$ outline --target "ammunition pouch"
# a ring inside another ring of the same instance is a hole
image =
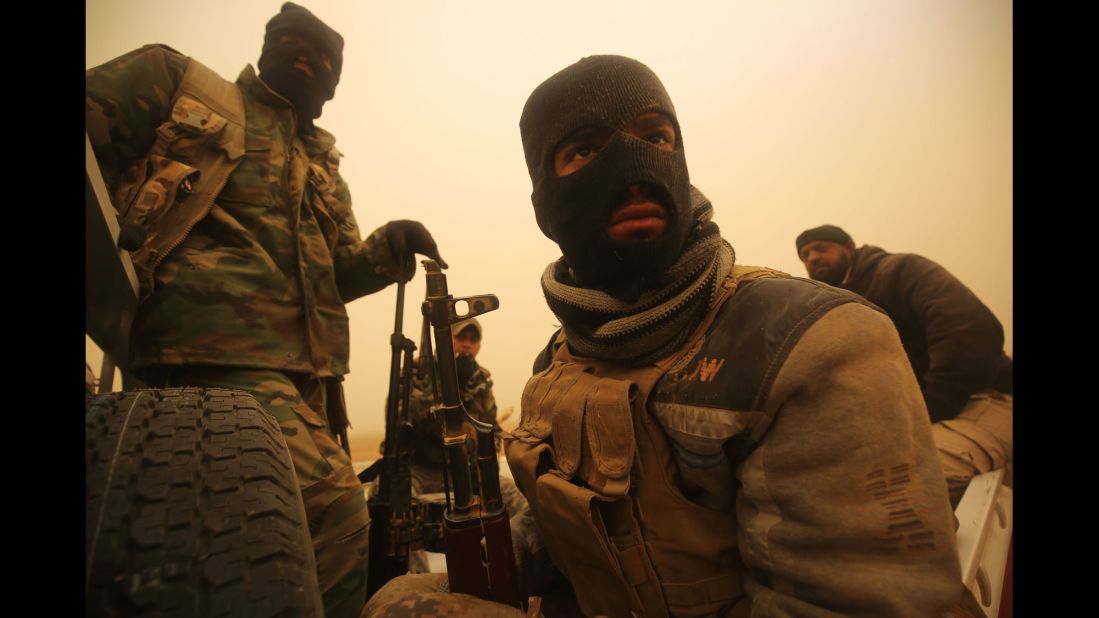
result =
[[[147,232],[144,246],[131,254],[140,285],[140,299],[152,293],[155,268],[165,256],[181,242],[195,225],[208,213],[217,195],[244,154],[244,107],[239,88],[191,58],[182,81],[173,98],[171,115],[157,130],[156,140],[147,156],[136,161],[124,171],[112,198],[123,221],[142,226]]]
[[[642,531],[634,515],[633,500],[628,494],[636,457],[633,406],[638,403],[638,385],[630,380],[594,376],[584,364],[556,362],[529,380],[523,395],[523,418],[508,449],[509,461],[515,456],[548,471],[533,478],[533,492],[524,487],[554,562],[574,585],[584,614],[627,615],[631,612],[658,616],[666,606],[657,575],[645,550]],[[553,542],[557,539],[568,539],[568,543]]]
[[[507,458],[517,484],[527,498],[552,560],[572,584],[584,615],[637,616],[705,616],[725,613],[745,595],[741,580],[745,570],[737,549],[737,522],[733,505],[711,506],[693,502],[683,494],[683,481],[698,483],[710,475],[731,489],[733,464],[722,449],[732,436],[746,428],[725,401],[712,401],[710,411],[698,407],[683,426],[678,424],[680,409],[649,398],[663,378],[680,370],[700,351],[720,310],[742,283],[759,278],[786,276],[768,269],[737,266],[720,288],[710,310],[680,350],[652,365],[628,367],[572,355],[563,334],[558,335],[550,364],[530,378],[523,392],[521,424],[506,441]]]

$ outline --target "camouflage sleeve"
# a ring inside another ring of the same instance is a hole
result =
[[[498,453],[502,445],[499,427],[496,421],[497,410],[494,396],[492,390],[492,382],[489,371],[479,365],[467,383],[461,385],[459,394],[462,404],[471,417],[481,422],[491,424],[494,428],[494,443]],[[474,426],[468,425],[469,438],[475,443],[478,438]]]
[[[149,45],[128,53],[86,72],[86,129],[109,191],[113,193],[122,172],[134,161],[145,156],[155,141],[157,128],[169,118],[171,98],[182,81],[189,59],[168,47],[160,45]]]
[[[418,439],[429,444],[437,444],[442,431],[442,425],[440,421],[431,418],[430,411],[435,402],[434,391],[426,378],[415,378],[410,389],[408,420],[413,424],[414,432]],[[479,367],[471,381],[473,385],[469,387],[462,387],[459,394],[462,403],[471,416],[483,422],[495,424],[497,408],[492,389],[492,383],[489,372]],[[469,426],[470,434],[473,438],[473,428]]]
[[[434,402],[434,393],[428,380],[423,378],[416,377],[411,380],[409,402],[409,409],[408,420],[416,426],[428,420],[430,409]]]
[[[471,380],[472,387],[462,390],[461,397],[469,412],[476,418],[484,422],[496,424],[497,408],[492,389],[492,380],[487,369],[479,367]]]
[[[492,383],[489,372],[483,368],[478,368],[471,380],[473,386],[468,388],[463,387],[459,394],[462,401],[471,415],[484,422],[495,422],[497,412],[497,408],[492,389]],[[411,382],[409,404],[409,421],[416,425],[426,424],[430,419],[429,410],[435,402],[434,392],[429,381],[424,378],[416,377]]]
[[[364,241],[351,207],[351,197],[348,185],[337,171],[334,175],[335,189],[333,193],[341,213],[336,246],[333,252],[333,259],[338,289],[342,300],[346,303],[365,295],[376,292],[397,281],[398,268],[386,238],[384,225],[374,230]]]
[[[407,417],[412,426],[410,447],[413,451],[413,463],[421,465],[442,466],[444,462],[442,439],[443,428],[441,420],[434,418],[431,413],[432,407],[435,403],[434,394],[430,381],[425,377],[415,377],[411,384]]]

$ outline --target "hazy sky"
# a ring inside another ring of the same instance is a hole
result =
[[[500,411],[517,408],[507,427],[517,421],[519,399],[534,357],[557,325],[537,285],[540,273],[560,252],[536,227],[518,128],[519,114],[529,93],[546,77],[586,55],[612,53],[639,58],[660,76],[676,107],[692,182],[711,198],[722,233],[736,249],[738,263],[770,266],[804,277],[792,241],[801,230],[828,222],[842,226],[860,243],[925,255],[949,269],[986,303],[1005,326],[1007,351],[1012,351],[1012,4],[1001,0],[822,0],[682,2],[598,1],[387,1],[317,0],[300,2],[345,37],[342,81],[317,124],[335,133],[343,158],[340,169],[351,188],[355,213],[364,234],[392,219],[419,219],[431,230],[449,264],[448,280],[454,296],[496,293],[502,307],[481,319],[486,333],[479,361],[492,371]],[[147,43],[166,43],[231,79],[259,58],[265,23],[283,4],[276,0],[192,1],[186,4],[124,0],[86,0],[86,67],[92,67]],[[396,286],[350,304],[352,347],[347,396],[354,433],[381,433]],[[405,333],[418,341],[424,290],[422,270],[406,290]],[[90,344],[87,357],[98,374],[100,357]]]

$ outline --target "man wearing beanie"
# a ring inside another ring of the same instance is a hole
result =
[[[522,400],[522,420],[505,447],[513,475],[528,500],[554,564],[569,580],[584,614],[799,615],[828,612],[882,616],[935,615],[964,598],[946,492],[917,388],[889,319],[857,296],[764,268],[739,265],[713,219],[714,206],[689,180],[683,137],[673,104],[657,76],[641,62],[620,56],[591,56],[563,69],[535,88],[519,120],[536,218],[542,232],[560,246],[563,257],[546,268],[541,280],[547,302],[563,325],[537,359]]]
[[[835,225],[824,225],[801,232],[795,241],[798,254],[811,278],[857,293],[884,310],[895,324],[923,395],[952,499],[958,501],[973,476],[1006,466],[1010,474],[1012,458],[1012,359],[1003,351],[1004,335],[1002,325],[974,293],[941,265],[916,254],[892,254],[872,245],[856,246],[850,235]]]
[[[86,72],[86,129],[122,221],[145,229],[145,243],[131,254],[140,282],[141,303],[132,328],[128,388],[178,386],[221,387],[250,391],[282,427],[304,501],[326,616],[358,616],[365,599],[368,513],[363,493],[348,457],[342,379],[349,370],[349,331],[345,303],[412,276],[416,252],[442,261],[425,226],[413,221],[390,221],[363,240],[351,208],[349,189],[338,170],[341,154],[334,146],[334,136],[313,124],[335,92],[342,70],[343,38],[304,7],[288,2],[268,21],[257,73],[247,65],[234,83],[226,81],[198,62],[164,45],[148,45]]]
[[[433,413],[432,408],[438,403],[432,381],[424,370],[413,376],[410,392],[408,417],[412,427],[411,438],[411,486],[413,495],[436,494],[436,499],[445,489],[444,479],[445,454],[441,438],[443,434],[442,420]],[[482,345],[483,328],[478,318],[469,318],[452,325],[452,341],[461,403],[472,418],[495,427],[495,441],[498,452],[500,448],[500,429],[497,419],[497,408],[490,371],[476,361]],[[502,475],[499,479],[502,497],[510,517],[526,510],[526,501],[510,478]],[[415,572],[427,572],[425,553],[416,549],[410,557],[410,571]],[[469,436],[468,444],[471,466],[476,466],[476,438],[472,426],[467,425]],[[475,475],[473,479],[475,494],[477,479]],[[419,357],[416,362],[421,364],[425,359]]]
[[[563,326],[537,358],[523,393],[521,424],[505,441],[507,460],[554,566],[564,575],[582,615],[793,615],[938,616],[964,598],[949,502],[917,386],[889,317],[855,295],[768,269],[735,264],[735,253],[713,220],[714,205],[689,180],[683,137],[671,100],[656,75],[639,61],[619,56],[590,56],[562,70],[538,85],[527,101],[519,123],[538,226],[564,253],[540,275],[545,298]],[[527,592],[554,599],[558,591],[528,587]]]
[[[440,419],[435,419],[431,408],[437,404],[435,391],[426,371],[420,371],[413,379],[410,392],[409,419],[413,427],[413,438],[411,446],[412,481],[414,494],[443,492],[444,451],[440,437],[443,431]],[[481,349],[483,327],[475,317],[452,324],[452,342],[455,355],[455,364],[461,402],[471,417],[485,423],[496,424],[497,408],[492,386],[491,372],[475,360]],[[422,366],[426,359],[418,357],[416,362]],[[475,457],[475,450],[471,442],[470,456]]]

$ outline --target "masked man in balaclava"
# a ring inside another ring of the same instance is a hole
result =
[[[141,303],[132,328],[128,385],[223,387],[249,391],[281,425],[305,505],[326,616],[358,616],[365,599],[368,513],[363,493],[348,457],[342,379],[348,371],[349,335],[345,303],[412,276],[416,252],[442,261],[425,226],[413,221],[391,221],[363,240],[351,208],[349,189],[337,170],[340,158],[333,135],[313,125],[334,93],[343,68],[343,37],[303,7],[287,2],[268,23],[257,73],[248,65],[233,84],[165,45],[148,45],[86,72],[86,120],[89,135],[114,204],[125,223],[145,230],[145,242],[131,253],[141,286]]]
[[[923,402],[889,317],[856,296],[765,268],[736,265],[734,250],[718,230],[711,202],[690,183],[682,133],[673,104],[657,76],[642,63],[620,56],[591,56],[546,79],[529,97],[519,122],[538,226],[564,253],[542,273],[542,291],[562,326],[538,357],[522,398],[522,422],[506,445],[508,461],[554,563],[571,585],[585,615],[806,615],[816,613],[887,616],[935,615],[963,599],[951,513]]]
[[[810,615],[931,616],[960,603],[979,613],[961,582],[950,508],[921,395],[890,319],[857,296],[765,268],[736,265],[733,248],[720,235],[709,200],[690,183],[677,114],[658,77],[643,64],[622,56],[591,56],[546,79],[530,96],[519,121],[538,226],[564,253],[542,273],[543,293],[562,326],[535,361],[534,374],[523,391],[521,425],[504,441],[508,462],[535,522],[519,549],[543,547],[568,584],[549,578],[527,582],[526,594],[542,596],[541,608],[574,602],[582,615]],[[446,603],[427,575],[396,579],[372,598],[365,613],[378,616],[429,598]],[[471,610],[468,597],[450,602]]]

